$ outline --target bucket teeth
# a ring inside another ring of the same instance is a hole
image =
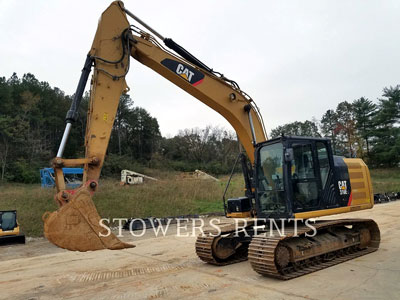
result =
[[[72,196],[70,201],[62,206],[56,211],[51,213],[47,212],[43,215],[45,237],[52,243],[59,247],[70,250],[77,251],[91,251],[105,249],[109,249],[113,250],[136,247],[134,245],[120,241],[113,233],[108,231],[107,229],[100,225],[101,218],[98,213],[92,199],[90,192],[83,186]]]

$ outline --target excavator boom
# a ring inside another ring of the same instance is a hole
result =
[[[100,225],[100,219],[92,199],[92,195],[98,187],[98,181],[108,145],[121,94],[129,90],[124,78],[129,70],[131,57],[152,69],[222,115],[233,127],[251,162],[254,162],[254,144],[267,140],[262,119],[254,102],[235,82],[212,70],[171,39],[164,38],[126,9],[121,1],[115,1],[102,13],[92,46],[87,56],[74,99],[66,117],[66,129],[57,156],[53,161],[57,190],[56,201],[60,207],[56,212],[43,214],[45,236],[53,243],[63,248],[82,251],[105,249],[119,249],[133,246],[122,242],[113,234],[104,237],[108,232]],[[85,141],[85,159],[66,159],[62,158],[72,124],[78,119],[77,111],[92,67],[93,65]],[[84,166],[83,185],[75,190],[67,190],[64,183],[62,167]],[[165,49],[157,39],[147,32],[129,24],[127,17],[127,13],[150,30],[179,55]]]

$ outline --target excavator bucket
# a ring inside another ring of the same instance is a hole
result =
[[[42,218],[44,222],[44,233],[46,238],[52,243],[62,248],[75,251],[91,251],[105,249],[109,249],[113,250],[136,247],[134,245],[120,241],[113,233],[100,225],[100,218],[92,199],[91,194],[86,187],[81,187],[74,193],[69,201],[61,206],[56,212],[46,212]]]

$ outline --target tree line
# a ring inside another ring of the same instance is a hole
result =
[[[172,138],[166,138],[161,136],[157,119],[153,117],[143,108],[135,106],[129,95],[122,95],[120,101],[111,136],[105,164],[102,172],[104,176],[118,177],[122,169],[141,171],[146,167],[183,171],[193,171],[198,168],[214,174],[228,173],[237,154],[238,148],[235,135],[231,132],[222,129],[209,126],[205,128],[185,129]],[[9,181],[13,182],[36,183],[40,181],[39,170],[44,167],[50,167],[50,161],[56,154],[65,126],[65,115],[73,98],[58,88],[50,86],[47,82],[38,80],[33,74],[27,73],[20,78],[14,73],[10,78],[0,77],[0,182]],[[89,95],[87,93],[82,100],[78,121],[73,125],[65,152],[64,157],[69,158],[84,157],[84,142]]]
[[[392,87],[384,87],[381,98],[374,102],[364,97],[362,97],[351,102],[345,101],[339,103],[336,108],[327,110],[322,116],[320,120],[307,120],[303,122],[297,121],[280,126],[272,130],[271,136],[276,137],[282,134],[288,135],[329,137],[332,142],[332,146],[334,154],[350,157],[357,157],[361,158],[367,162],[369,166],[376,167],[391,167],[398,166],[400,162],[400,85]]]
[[[202,128],[184,129],[172,138],[161,137],[158,121],[144,109],[136,106],[129,95],[122,95],[119,104],[102,173],[105,176],[118,177],[122,169],[129,169],[141,172],[147,167],[151,168],[182,171],[192,171],[199,169],[216,175],[229,173],[239,151],[236,133],[221,128],[209,126]],[[39,168],[50,167],[50,161],[56,154],[65,126],[64,118],[72,100],[71,96],[28,73],[19,78],[15,73],[10,78],[0,77],[0,182],[6,181],[32,183],[39,182]],[[330,137],[335,154],[350,157],[362,157],[370,166],[385,167],[397,166],[400,162],[400,86],[383,88],[382,98],[375,102],[363,97],[352,102],[343,101],[337,105],[336,109],[330,109],[318,120],[297,121],[277,127],[271,131],[271,137],[282,135],[321,136]],[[84,142],[89,95],[85,94],[80,109],[78,121],[73,126],[64,155],[65,158],[84,157]]]

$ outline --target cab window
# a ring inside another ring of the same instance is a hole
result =
[[[315,168],[313,157],[312,144],[296,143],[292,145],[293,148],[294,158],[291,162],[291,178],[294,201],[294,209],[297,211],[306,210],[310,208],[316,207],[319,203],[318,177]]]
[[[286,203],[284,195],[283,165],[283,146],[280,142],[275,144],[268,145],[261,148],[259,153],[258,176],[258,193],[262,212],[267,214],[276,213],[282,213],[286,212]]]
[[[328,156],[327,147],[324,143],[320,142],[317,142],[316,145],[317,152],[320,169],[320,173],[322,185],[323,190],[324,189],[326,185],[330,168]]]

